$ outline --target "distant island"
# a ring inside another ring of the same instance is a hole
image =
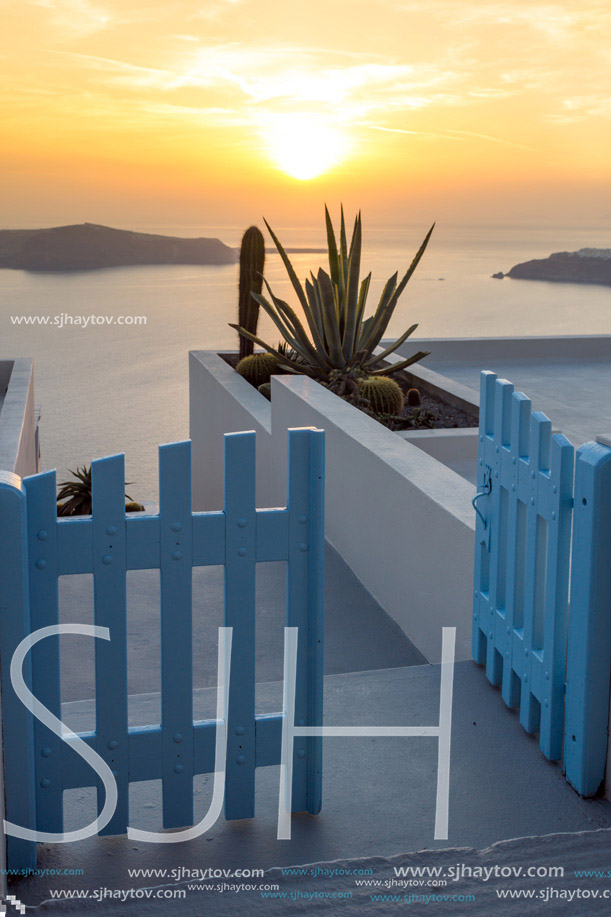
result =
[[[302,254],[308,254],[312,253],[321,254],[327,254],[328,250],[327,248],[308,247],[284,247],[284,251],[288,254],[293,254],[297,253]],[[267,254],[277,254],[277,248],[270,247],[265,249]]]
[[[80,224],[33,230],[0,230],[0,267],[30,271],[66,272],[125,266],[174,264],[215,265],[231,264],[237,261],[236,251],[216,238],[186,238],[149,234],[116,229],[96,224]]]
[[[551,254],[548,258],[531,260],[514,266],[507,274],[499,273],[493,275],[494,278],[508,277],[522,279],[528,279],[558,282],[611,285],[611,249],[584,248],[574,252],[560,252]]]

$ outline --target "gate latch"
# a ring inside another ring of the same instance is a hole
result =
[[[477,505],[477,501],[481,498],[489,495],[492,488],[492,470],[490,466],[486,466],[484,472],[483,481],[481,486],[472,500],[472,504],[483,525],[483,528],[480,539],[480,544],[484,544],[489,552],[490,550],[490,527],[486,518]]]

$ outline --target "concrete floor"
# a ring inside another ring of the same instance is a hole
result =
[[[532,361],[498,358],[483,364],[481,358],[454,360],[435,359],[433,351],[425,363],[428,368],[478,391],[481,369],[489,369],[512,382],[516,391],[522,391],[532,400],[534,409],[543,411],[551,419],[554,429],[563,432],[575,447],[595,438],[597,434],[611,432],[611,360],[576,360],[565,359],[552,361],[542,360]]]
[[[324,657],[326,674],[416,665],[427,661],[366,590],[337,552],[327,545],[325,556],[325,608]],[[135,695],[160,691],[159,594],[159,571],[133,571],[128,574],[128,693]],[[266,563],[257,565],[257,611],[256,678],[259,683],[282,679],[286,564]],[[195,689],[216,684],[216,649],[223,608],[223,567],[200,567],[193,570],[193,660]],[[77,635],[61,638],[62,702],[91,698],[94,694],[94,640]],[[62,622],[93,623],[93,576],[85,574],[60,578],[60,614]]]
[[[13,883],[11,891],[32,905],[48,897],[50,888],[93,889],[102,887],[127,888],[167,883],[128,877],[128,868],[258,868],[370,857],[388,857],[424,849],[439,850],[450,847],[484,847],[505,839],[562,832],[588,831],[611,827],[611,804],[602,800],[581,800],[567,784],[557,764],[548,763],[539,750],[537,740],[524,735],[516,713],[506,708],[498,691],[491,688],[482,669],[468,661],[456,665],[453,714],[449,836],[445,841],[434,841],[437,741],[431,738],[337,738],[324,740],[323,810],[319,816],[294,816],[291,841],[277,841],[278,767],[262,768],[257,771],[256,818],[246,821],[218,821],[208,834],[181,845],[146,845],[123,837],[91,839],[77,844],[39,846],[39,866],[50,869],[84,869],[82,877],[35,877]],[[426,665],[330,676],[325,679],[326,724],[434,725],[438,721],[439,667]],[[160,829],[160,795],[157,781],[133,787],[131,821],[134,826],[156,831]],[[67,828],[77,827],[93,816],[93,791],[80,789],[66,794]],[[270,712],[280,707],[280,684],[259,685],[258,708]],[[211,787],[208,778],[196,779],[196,819],[201,818],[207,809]],[[68,705],[71,723],[79,729],[89,715],[82,704]],[[213,712],[214,689],[198,692],[198,709],[204,714]],[[204,914],[196,895],[192,903],[181,901],[177,913]],[[102,907],[103,914],[116,912]]]

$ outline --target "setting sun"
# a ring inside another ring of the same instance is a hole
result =
[[[271,0],[209,0],[204,4],[175,0],[170,5],[151,0],[0,0],[3,206],[6,223],[25,226],[90,219],[111,224],[202,222],[246,223],[262,211],[278,223],[286,212],[314,226],[326,198],[366,212],[369,224],[388,219],[485,222],[502,219],[521,225],[526,218],[598,220],[606,226],[611,169],[608,153],[611,119],[608,46],[611,34],[611,12],[595,0],[500,3],[494,0],[464,5],[443,0],[328,3],[316,0],[283,8]]]
[[[293,178],[304,181],[318,177],[338,164],[346,154],[348,145],[346,137],[333,127],[325,124],[321,118],[310,114],[297,113],[276,115],[266,123],[263,133],[270,156],[280,169]]]

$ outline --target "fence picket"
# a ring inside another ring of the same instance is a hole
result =
[[[506,704],[511,707],[517,707],[520,702],[520,680],[514,668],[514,644],[516,640],[515,629],[523,630],[523,608],[525,513],[525,505],[520,501],[519,488],[520,466],[528,452],[528,442],[530,426],[531,402],[521,392],[512,394],[510,446],[507,479],[508,507],[507,568],[508,574],[505,613],[505,632],[503,636],[502,649],[504,659],[502,689],[502,696]]]
[[[549,469],[549,456],[551,441],[551,422],[542,412],[534,412],[532,416],[529,448],[528,479],[524,488],[529,494],[527,505],[525,573],[524,580],[524,619],[521,658],[518,662],[522,683],[520,705],[520,722],[528,733],[538,732],[540,722],[540,704],[532,690],[533,661],[532,654],[533,649],[539,649],[538,619],[540,612],[541,577],[544,568],[546,548],[542,531],[541,518],[538,511],[539,477],[541,471]]]
[[[581,446],[577,453],[574,499],[575,497],[568,656],[567,663],[566,717],[564,745],[564,762],[567,780],[582,795],[591,796],[596,794],[604,778],[608,746],[608,726],[611,644],[611,566],[609,562],[611,551],[611,436],[602,434],[595,442],[589,442]]]
[[[30,631],[59,623],[58,574],[57,502],[56,473],[52,471],[25,479],[24,484],[27,500],[28,522],[28,547],[30,558],[36,558],[35,563],[30,563],[29,578],[30,600]],[[38,831],[63,832],[63,813],[62,740],[35,718],[34,725],[34,741],[36,772],[36,823]],[[61,719],[60,656],[59,637],[49,637],[34,646],[32,650],[32,678],[33,692],[55,716]]]
[[[544,508],[548,524],[548,557],[545,592],[544,641],[540,667],[541,673],[539,698],[541,706],[540,748],[549,760],[559,760],[562,755],[565,688],[571,527],[574,460],[574,448],[562,434],[554,434],[552,441],[552,451],[549,482],[546,487],[547,497]]]
[[[159,452],[161,645],[162,772],[163,824],[165,828],[181,827],[193,824],[193,771],[192,628],[192,560],[191,457],[191,445],[188,441],[160,446]]]
[[[297,675],[295,697],[295,726],[322,726],[323,644],[323,551],[324,543],[322,535],[324,504],[324,435],[322,431],[309,429],[288,431],[288,462],[289,556],[287,583],[287,627],[298,627]],[[318,737],[300,737],[294,744],[292,808],[295,812],[307,811],[314,815],[320,811],[322,800],[322,739]]]
[[[96,750],[113,771],[117,785],[118,798],[116,810],[111,820],[101,833],[110,835],[125,833],[128,822],[129,769],[127,677],[126,572],[125,476],[123,455],[116,455],[92,462],[92,520],[95,625],[110,628],[110,641],[95,640],[95,676]],[[98,813],[104,804],[102,785],[98,782]]]
[[[489,591],[490,562],[488,521],[489,511],[481,498],[479,504],[479,511],[476,518],[474,590],[472,645],[472,656],[479,665],[486,661],[487,649],[486,631],[490,632],[489,619],[490,612]],[[486,371],[481,374],[480,387],[479,439],[478,446],[477,484],[479,496],[484,494],[489,481],[490,470],[487,464],[489,437],[493,434],[494,424],[494,405],[496,374]],[[488,498],[484,498],[486,504],[490,502]]]
[[[25,489],[18,476],[0,470],[0,510],[2,521],[0,532],[0,631],[2,719],[4,762],[4,790],[7,821],[29,829],[36,829],[35,767],[33,757],[33,717],[16,695],[10,679],[10,666],[13,653],[19,644],[30,632],[28,565],[44,559],[37,553],[34,557],[29,556],[27,540],[27,517]],[[7,860],[10,868],[29,869],[37,865],[36,843],[10,835],[7,839]],[[27,687],[31,689],[31,657],[27,655],[23,668],[23,676]]]
[[[502,683],[503,663],[498,640],[499,629],[504,629],[507,573],[507,492],[502,479],[503,460],[511,433],[511,409],[513,385],[504,379],[497,379],[495,383],[493,431],[492,438],[493,449],[489,461],[494,482],[491,493],[491,503],[490,540],[489,639],[487,643],[486,668],[487,677],[492,684],[497,685]]]
[[[228,434],[224,436],[225,451],[224,508],[226,532],[226,545],[224,595],[224,626],[233,628],[232,657],[228,714],[228,735],[225,794],[225,815],[227,819],[251,818],[254,814],[255,772],[256,763],[255,726],[255,597],[256,575],[256,436],[254,432]]]

